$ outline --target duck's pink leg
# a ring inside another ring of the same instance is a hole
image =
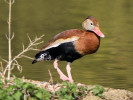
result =
[[[64,82],[65,81],[70,79],[65,75],[63,73],[58,67],[58,62],[57,64],[58,60],[56,59],[55,58],[54,64],[53,64],[55,69],[56,69],[59,75],[60,75],[60,80],[61,78]]]
[[[72,63],[68,62],[66,68],[69,79],[69,80],[72,84],[74,82],[72,78],[71,71],[71,69],[70,64]]]

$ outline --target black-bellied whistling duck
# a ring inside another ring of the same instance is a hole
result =
[[[50,60],[54,60],[54,67],[57,71],[60,76],[60,80],[61,79],[64,81],[68,80],[72,83],[74,82],[71,75],[71,71],[70,64],[75,60],[84,56],[85,55],[94,53],[98,50],[100,43],[100,37],[104,37],[103,33],[100,31],[98,21],[94,18],[90,16],[84,20],[82,24],[83,30],[79,29],[75,29],[67,30],[58,34],[54,37],[35,55],[35,60],[31,63],[33,64],[37,62],[38,61]],[[68,62],[66,67],[67,71],[68,77],[65,75],[63,73],[58,67],[58,61],[66,61]]]

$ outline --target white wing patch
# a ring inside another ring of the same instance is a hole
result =
[[[43,50],[45,50],[49,49],[53,47],[56,47],[63,43],[76,41],[77,39],[78,41],[79,37],[75,36],[72,37],[67,39],[59,39],[55,41],[47,47]]]

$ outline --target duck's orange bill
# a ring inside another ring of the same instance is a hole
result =
[[[104,38],[105,37],[103,33],[100,31],[99,27],[95,27],[94,30],[95,33],[99,36]]]

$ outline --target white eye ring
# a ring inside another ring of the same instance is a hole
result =
[[[41,56],[39,57],[44,58],[45,55],[48,55],[46,54],[41,54]]]
[[[39,57],[44,58],[44,54],[40,54],[42,55]]]

